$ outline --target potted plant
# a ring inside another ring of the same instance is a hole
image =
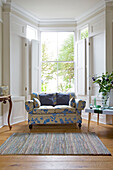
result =
[[[94,76],[92,77],[93,83],[95,83],[99,85],[99,93],[102,93],[102,104],[104,108],[109,106],[107,104],[107,103],[111,89],[113,89],[113,71],[109,74],[107,71],[105,75],[103,72],[101,76]]]

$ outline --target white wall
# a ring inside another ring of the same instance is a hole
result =
[[[11,123],[13,124],[21,121],[25,121],[27,117],[26,115],[25,108],[25,91],[26,69],[29,70],[29,62],[27,65],[25,62],[25,57],[29,57],[30,56],[25,56],[25,54],[27,55],[25,51],[26,45],[24,41],[26,38],[26,31],[27,25],[29,25],[37,29],[38,29],[37,24],[37,23],[33,25],[33,21],[27,18],[25,21],[25,16],[22,17],[22,14],[20,17],[20,14],[16,13],[10,9],[11,6],[8,7],[4,5],[3,19],[3,37],[4,41],[3,48],[3,83],[9,86],[10,89],[9,92],[11,95],[13,104],[11,116]],[[7,122],[8,104],[3,106],[3,120],[4,124],[7,124]],[[29,72],[26,74],[30,74]]]
[[[93,96],[97,95],[98,93],[98,86],[95,86],[92,82],[92,76],[96,74],[98,74],[97,75],[102,73],[105,72],[106,69],[105,64],[106,57],[105,52],[105,11],[103,10],[101,10],[96,13],[96,10],[94,15],[87,16],[84,20],[79,21],[77,27],[77,40],[81,39],[80,38],[80,30],[86,26],[88,27],[89,34],[89,38],[90,46],[87,42],[87,46],[86,49],[88,49],[87,53],[86,54],[86,74],[88,74],[90,74],[86,76],[86,95],[84,96],[79,96],[77,97],[87,101],[86,107],[89,107],[89,103],[92,101],[91,98],[92,95]],[[88,113],[83,112],[82,116],[84,119],[88,119]],[[106,120],[105,116],[101,118],[101,122],[105,124]],[[96,121],[96,116],[95,113],[92,117],[92,120]],[[90,86],[90,92],[88,92],[89,88],[89,84]],[[90,94],[91,96],[90,96],[87,95]],[[89,60],[89,64],[88,62]],[[88,72],[89,69],[89,73]],[[89,51],[89,54],[88,52]]]
[[[0,69],[3,71],[0,71],[0,84],[2,82],[10,87],[10,94],[12,95],[12,99],[14,99],[13,110],[12,114],[15,121],[16,122],[21,119],[21,111],[25,115],[24,108],[24,104],[21,103],[25,101],[20,99],[25,95],[25,81],[24,83],[25,75],[24,59],[23,53],[24,55],[23,48],[23,39],[26,38],[26,28],[28,24],[38,30],[38,36],[40,36],[40,33],[38,29],[39,25],[36,20],[28,16],[24,15],[24,12],[13,9],[10,5],[4,6],[3,19],[4,19],[3,24],[3,38],[4,42],[3,47],[3,70],[1,66]],[[43,31],[51,30],[52,31],[60,30],[64,31],[68,30],[75,31],[77,37],[74,39],[79,40],[80,29],[87,25],[89,29],[89,36],[91,41],[90,50],[91,63],[90,63],[92,68],[91,75],[104,72],[108,70],[110,71],[113,67],[113,62],[112,58],[113,56],[113,52],[111,52],[112,48],[112,38],[111,34],[112,34],[111,28],[113,17],[113,13],[111,8],[107,7],[106,9],[101,9],[97,11],[91,15],[84,17],[84,19],[80,19],[77,24],[77,26],[75,22],[70,23],[62,22],[53,23],[51,22],[40,23],[40,30]],[[97,95],[97,87],[93,87],[92,95]],[[89,100],[87,95],[77,97],[87,101]],[[2,64],[2,55],[0,52],[0,60]],[[87,114],[84,113],[82,117],[87,118]],[[0,22],[0,34],[2,29],[1,26],[2,25]],[[86,61],[86,74],[88,66]],[[30,64],[27,69],[30,71]],[[88,88],[86,85],[86,95]],[[17,110],[20,106],[22,110]],[[103,122],[107,119],[103,118],[102,120]],[[2,44],[1,42],[0,47],[2,49]],[[101,62],[101,66],[97,63]],[[29,78],[28,82],[30,82],[30,75]],[[2,39],[0,35],[0,42]],[[17,101],[15,105],[16,99]],[[4,108],[4,112],[6,112],[5,110]],[[0,16],[1,18],[1,13]],[[87,86],[87,81],[86,84]]]
[[[0,4],[0,85],[2,85],[2,7]],[[0,127],[2,124],[2,103],[0,103]]]

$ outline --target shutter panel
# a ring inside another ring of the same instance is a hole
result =
[[[92,42],[91,38],[87,38],[86,41],[87,46],[86,44],[87,48],[87,101],[88,107],[91,102],[91,88],[92,84],[91,75],[91,56],[90,58],[91,54],[91,46]]]
[[[39,42],[36,40],[32,40],[31,45],[31,93],[35,92],[39,92]]]
[[[23,96],[24,94],[27,100],[27,98],[29,90],[29,43],[28,39],[24,38],[22,39],[23,41],[22,40],[23,44],[23,52],[22,50],[23,56],[23,88],[24,86],[23,91]]]
[[[79,95],[85,95],[85,40],[81,40],[77,42],[76,41],[75,54],[76,54],[75,57],[75,68],[76,74],[75,72],[76,78],[75,77],[76,84],[76,94]]]

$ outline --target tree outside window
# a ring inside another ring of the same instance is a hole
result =
[[[42,35],[41,39],[42,43],[42,59],[41,78],[41,88],[42,92],[57,92],[55,91],[63,92],[67,92],[74,91],[74,33],[72,32],[43,32]]]
[[[80,38],[83,39],[88,38],[88,27],[85,28],[80,31]]]

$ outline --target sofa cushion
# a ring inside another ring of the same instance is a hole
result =
[[[56,105],[69,105],[69,94],[61,93],[56,93]]]
[[[55,112],[57,113],[61,113],[59,114],[63,113],[67,114],[71,113],[75,113],[75,108],[71,107],[72,106],[62,105],[56,105],[55,108]]]
[[[54,101],[54,94],[39,94],[40,102],[41,102],[41,106],[47,105],[48,106],[54,106],[55,102]]]
[[[48,114],[55,113],[55,107],[51,106],[40,106],[40,108],[34,108],[33,113],[42,114]]]
[[[69,102],[69,106],[74,107],[75,109],[76,105],[75,99],[76,98],[72,97]]]
[[[35,108],[39,108],[41,104],[39,100],[37,98],[33,98],[34,106]]]

